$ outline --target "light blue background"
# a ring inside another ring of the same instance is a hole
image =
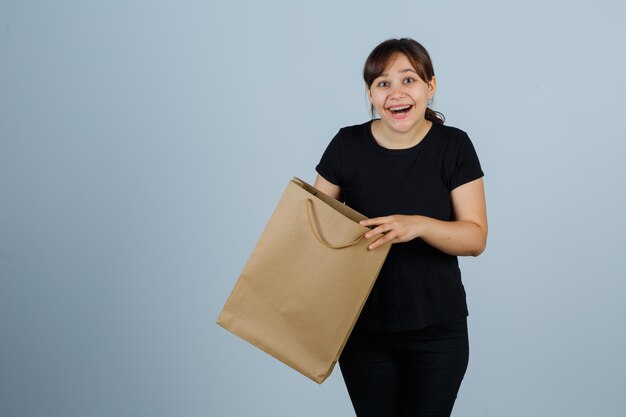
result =
[[[216,318],[285,187],[294,175],[312,183],[320,155],[339,127],[368,121],[368,106],[361,77],[362,64],[373,46],[390,37],[411,36],[430,50],[438,80],[435,108],[447,116],[447,124],[467,130],[479,154],[485,174],[490,232],[487,250],[478,258],[460,258],[470,309],[471,360],[453,415],[465,417],[622,416],[626,341],[624,321],[626,235],[624,100],[626,93],[626,5],[617,1],[485,1],[397,2],[185,1],[1,1],[0,6],[0,416],[353,416],[353,411],[338,368],[321,387],[216,325]]]

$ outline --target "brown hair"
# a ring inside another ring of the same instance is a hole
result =
[[[383,42],[374,48],[368,57],[364,65],[363,76],[365,82],[368,88],[370,88],[375,79],[381,75],[391,60],[398,54],[404,54],[412,65],[421,79],[425,82],[429,83],[434,75],[432,62],[426,49],[418,42],[410,38],[403,38],[399,39],[389,39]],[[427,107],[425,114],[425,119],[438,124],[443,124],[445,120],[444,115]],[[372,103],[371,108],[372,118],[374,113],[374,107]]]

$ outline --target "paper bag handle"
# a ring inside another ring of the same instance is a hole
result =
[[[307,212],[308,222],[311,230],[319,242],[325,246],[332,249],[339,249],[349,247],[354,245],[361,241],[364,237],[364,233],[357,239],[351,242],[345,244],[335,245],[329,243],[324,240],[320,235],[317,229],[314,224],[312,211],[313,209],[313,204],[311,199],[307,199]]]

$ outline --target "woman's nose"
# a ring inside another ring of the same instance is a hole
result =
[[[395,86],[397,87],[392,87],[390,91],[390,96],[403,96],[405,93],[402,87],[400,86]]]

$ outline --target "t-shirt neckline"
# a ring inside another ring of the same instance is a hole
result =
[[[366,124],[367,135],[370,143],[378,150],[385,153],[399,155],[413,152],[422,147],[426,141],[432,137],[434,133],[436,123],[432,122],[431,126],[424,137],[416,144],[408,148],[393,149],[387,148],[379,144],[376,140],[372,132],[372,123],[376,120],[381,120],[379,119],[372,119]]]

